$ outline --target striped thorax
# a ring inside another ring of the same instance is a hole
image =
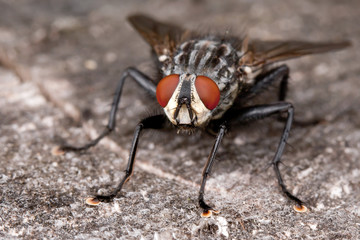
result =
[[[230,43],[214,40],[191,40],[183,43],[177,48],[173,57],[162,55],[157,59],[162,63],[162,70],[165,77],[159,84],[157,90],[157,95],[166,91],[172,93],[162,102],[158,101],[163,107],[166,114],[170,121],[175,125],[180,126],[184,125],[192,127],[200,127],[204,126],[211,120],[220,118],[231,106],[238,93],[240,81],[236,66],[240,58],[240,53],[233,48]],[[167,76],[172,76],[172,82],[165,83]]]

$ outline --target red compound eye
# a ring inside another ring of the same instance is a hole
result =
[[[168,102],[172,96],[178,84],[179,80],[179,75],[175,74],[173,74],[163,78],[158,84],[157,86],[156,93],[157,100],[162,107],[164,108],[168,103]]]
[[[195,81],[195,86],[198,94],[201,100],[206,107],[210,110],[214,109],[218,104],[220,99],[220,92],[218,87],[216,83],[211,79],[207,77],[203,76],[197,76],[196,80]]]

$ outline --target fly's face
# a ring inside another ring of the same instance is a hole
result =
[[[239,57],[237,51],[228,43],[206,39],[198,39],[183,42],[175,49],[173,57],[169,56],[161,55],[158,60],[162,65],[161,70],[165,76],[158,84],[156,94],[158,100],[168,118],[174,125],[183,129],[198,127],[205,127],[211,120],[218,119],[230,108],[238,92],[238,86],[240,81],[235,76],[236,63]]]
[[[220,98],[220,91],[216,83],[211,79],[207,77],[194,74],[172,74],[163,78],[158,84],[156,92],[156,96],[159,103],[163,108],[165,113],[170,121],[176,126],[186,129],[204,126],[211,118],[212,112],[218,105]]]

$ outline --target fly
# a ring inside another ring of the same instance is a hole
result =
[[[210,153],[202,174],[202,180],[198,198],[198,202],[203,211],[202,216],[208,216],[218,212],[205,202],[204,197],[206,181],[211,171],[218,148],[229,126],[257,119],[262,119],[275,114],[286,114],[285,124],[279,144],[271,163],[276,174],[278,182],[283,193],[295,203],[295,210],[300,211],[306,209],[304,203],[287,189],[279,169],[279,165],[294,117],[294,110],[293,105],[285,100],[289,75],[289,69],[287,65],[273,67],[273,63],[310,54],[320,53],[344,48],[350,45],[348,41],[317,43],[298,41],[275,41],[271,42],[259,41],[250,41],[246,38],[240,38],[216,35],[206,35],[187,30],[175,25],[157,21],[147,16],[141,15],[132,15],[128,19],[131,24],[143,38],[152,48],[154,59],[162,76],[153,80],[145,74],[133,67],[127,68],[122,75],[116,89],[107,126],[99,136],[85,145],[80,147],[65,145],[59,148],[65,151],[81,151],[96,145],[100,140],[112,132],[115,128],[117,109],[119,104],[124,82],[129,77],[134,80],[145,90],[153,96],[164,110],[164,114],[147,117],[139,122],[135,130],[125,175],[121,181],[110,195],[98,195],[87,199],[87,203],[91,205],[110,201],[115,198],[132,175],[136,151],[141,131],[145,129],[160,129],[166,127],[169,122],[181,132],[191,133],[196,129],[202,129],[216,136],[215,142]],[[274,103],[251,106],[247,105],[250,100],[275,83],[280,83],[278,102]]]

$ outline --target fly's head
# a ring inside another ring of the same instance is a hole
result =
[[[197,127],[201,127],[207,124],[211,120],[212,112],[217,106],[220,99],[220,91],[216,83],[211,79],[205,76],[201,76],[194,74],[172,74],[163,78],[158,84],[156,92],[156,96],[159,103],[163,108],[169,120],[176,126],[183,130],[187,131]]]

